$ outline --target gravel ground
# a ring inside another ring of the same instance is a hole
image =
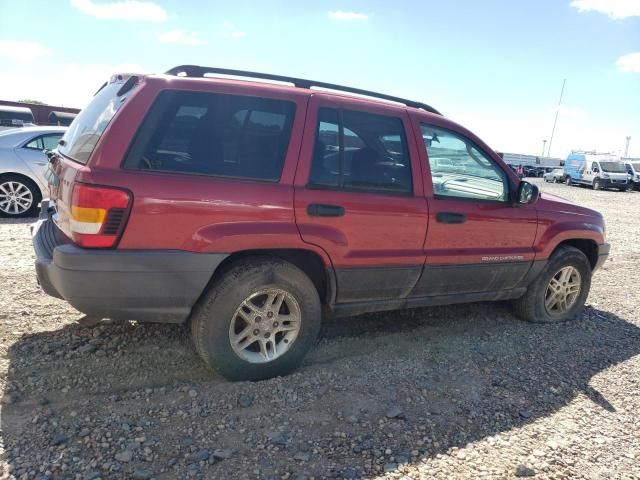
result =
[[[208,371],[194,353],[185,327],[105,322],[91,328],[78,323],[81,315],[63,302],[44,295],[36,285],[27,221],[0,221],[0,382],[1,396],[0,478],[139,479],[226,478],[510,478],[514,477],[611,479],[640,478],[640,317],[638,311],[640,229],[637,224],[640,195],[542,183],[542,189],[604,212],[613,249],[608,263],[596,275],[585,313],[575,322],[557,325],[527,324],[516,319],[506,304],[474,304],[371,315],[324,324],[319,344],[295,375],[256,383],[230,383]]]

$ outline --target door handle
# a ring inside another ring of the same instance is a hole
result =
[[[309,216],[328,217],[334,217],[343,216],[345,213],[344,207],[336,205],[320,204],[310,204],[307,208],[307,212]]]
[[[436,214],[436,219],[438,223],[456,224],[460,224],[466,222],[466,217],[464,214],[447,212],[440,212]]]

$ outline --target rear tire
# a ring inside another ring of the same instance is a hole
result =
[[[513,301],[514,313],[523,320],[536,323],[556,323],[573,319],[582,311],[590,289],[592,272],[590,263],[584,253],[574,247],[568,246],[562,246],[555,251],[550,258],[548,263],[536,280],[532,281],[523,297]],[[554,309],[557,304],[550,304],[556,298],[560,299],[560,295],[554,296],[556,289],[572,288],[571,282],[576,283],[579,279],[579,291],[567,295],[568,300],[564,303],[566,310]],[[568,271],[575,272],[562,284],[562,271]]]
[[[9,174],[0,176],[0,217],[13,218],[32,217],[37,215],[42,196],[39,187],[30,179],[21,175]]]
[[[306,274],[296,266],[280,259],[269,257],[255,257],[239,261],[226,270],[214,280],[193,312],[191,318],[192,337],[197,351],[205,363],[228,379],[234,381],[255,381],[289,374],[297,368],[316,340],[321,325],[321,305],[317,290]],[[297,330],[293,332],[296,323],[286,319],[298,317]]]

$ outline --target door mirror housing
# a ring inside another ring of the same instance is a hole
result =
[[[526,181],[521,181],[518,187],[516,195],[516,204],[532,204],[536,202],[539,198],[540,194],[538,187]]]
[[[593,173],[598,173],[599,171],[600,170],[596,167],[595,166],[592,170]]]

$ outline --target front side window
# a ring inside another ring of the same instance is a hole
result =
[[[421,131],[428,158],[435,197],[450,197],[468,199],[499,201],[507,201],[508,197],[507,177],[504,171],[495,164],[469,140],[454,132],[426,124],[421,124]]]
[[[170,91],[162,94],[143,123],[125,162],[125,168],[199,174],[217,176],[277,181],[280,177],[289,141],[296,104],[286,101],[242,96],[195,92]]]
[[[412,178],[409,154],[402,120],[398,118],[356,111],[321,108],[319,112],[318,124],[309,182],[310,186],[335,188],[359,191],[372,191],[390,193],[412,193]]]

